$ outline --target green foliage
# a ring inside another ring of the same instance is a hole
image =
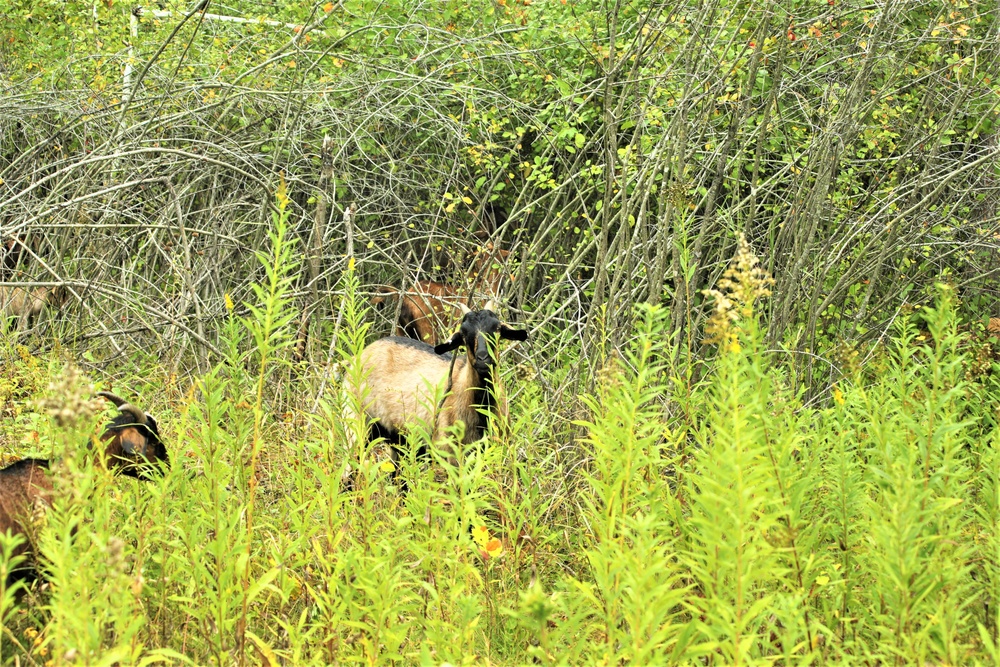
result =
[[[14,550],[26,541],[24,535],[14,535],[6,532],[0,535],[0,627],[6,627],[12,611],[15,607],[17,592],[23,588],[22,582],[8,583],[8,575],[25,561],[25,555],[14,556]],[[16,652],[7,647],[9,643],[6,637],[0,636],[0,661],[6,662],[8,655],[16,655]]]
[[[636,343],[621,364],[613,361],[598,396],[585,399],[596,420],[580,424],[588,429],[586,444],[593,459],[579,500],[583,503],[581,518],[588,528],[581,545],[589,567],[586,576],[571,582],[573,594],[569,605],[586,636],[602,640],[555,653],[564,656],[561,664],[576,664],[580,662],[654,664],[685,653],[687,634],[681,608],[688,590],[677,567],[673,520],[680,514],[676,499],[663,470],[677,464],[677,438],[663,421],[661,400],[664,393],[663,334],[666,319],[664,310],[646,307]]]
[[[931,282],[992,263],[988,208],[972,165],[986,165],[997,115],[993,9],[944,1],[904,7],[845,2],[636,4],[549,1],[273,3],[264,18],[303,27],[203,22],[184,2],[164,2],[171,19],[145,13],[134,28],[125,3],[11,0],[0,6],[2,75],[19,97],[0,116],[0,176],[14,221],[40,227],[76,201],[84,222],[58,220],[81,271],[103,239],[135,238],[156,252],[125,251],[128,272],[166,301],[188,289],[182,275],[222,272],[224,263],[175,267],[170,242],[187,243],[187,223],[257,249],[251,279],[239,261],[226,293],[214,367],[182,390],[150,351],[142,369],[117,380],[158,408],[174,467],[163,479],[144,484],[109,476],[80,448],[88,429],[56,427],[32,407],[61,352],[42,363],[8,333],[0,341],[0,440],[4,454],[57,453],[56,498],[40,543],[49,585],[33,588],[15,609],[11,591],[0,585],[0,662],[68,664],[235,663],[364,664],[961,663],[1000,661],[1000,461],[996,409],[1000,386],[986,363],[973,368],[948,294],[923,317],[931,334],[922,342],[907,328],[864,369],[856,358],[827,401],[804,400],[795,359],[811,359],[818,343],[929,294]],[[487,201],[513,213],[505,238],[524,245],[521,293],[542,295],[521,309],[546,315],[530,365],[502,366],[511,412],[454,465],[415,457],[429,430],[418,428],[398,471],[410,488],[404,497],[379,444],[367,442],[357,358],[370,333],[364,286],[384,273],[415,269],[397,260],[468,240]],[[280,189],[270,224],[243,203],[261,200],[248,185],[283,170],[312,197],[321,138],[335,135],[335,202],[361,201],[350,254],[330,243],[331,366],[319,386],[289,374],[302,206]],[[747,229],[780,281],[768,345],[750,302],[701,327],[703,286],[731,245],[731,229]],[[174,178],[179,230],[150,192]],[[121,210],[108,183],[138,184],[135,208]],[[702,330],[719,346],[714,367],[698,362]],[[794,349],[773,342],[802,322],[810,330]],[[123,110],[125,72],[145,77]],[[254,18],[262,5],[236,0],[225,9]],[[980,317],[994,303],[986,289],[972,306]],[[818,248],[827,264],[808,271],[804,259]],[[592,311],[570,321],[559,313],[578,306]]]
[[[16,602],[8,589],[0,601],[6,665],[26,654],[58,664],[149,664],[155,661],[230,664],[245,658],[311,664],[356,660],[371,663],[615,664],[815,662],[964,664],[996,657],[1000,576],[1000,488],[993,421],[980,418],[997,404],[996,382],[971,385],[948,291],[925,317],[933,338],[915,347],[913,330],[903,327],[883,366],[866,381],[835,386],[828,406],[806,406],[790,388],[787,364],[765,352],[752,308],[739,308],[710,377],[693,387],[676,415],[664,331],[670,324],[662,307],[641,307],[637,335],[622,357],[608,358],[579,425],[582,460],[558,462],[549,450],[554,427],[530,383],[512,405],[512,419],[441,477],[413,458],[403,466],[411,489],[404,498],[361,435],[367,424],[339,417],[351,392],[330,391],[307,430],[290,430],[254,415],[257,379],[219,366],[205,375],[170,413],[160,416],[175,465],[162,479],[145,483],[111,476],[77,446],[91,427],[39,426],[50,450],[70,452],[54,468],[56,499],[42,531],[41,549],[49,582]],[[356,361],[367,328],[354,274],[345,273],[338,347],[345,379],[361,370]],[[254,472],[249,457],[258,422],[262,432],[256,499],[250,490]],[[266,308],[256,308],[250,327],[264,327]],[[350,488],[343,484],[348,469],[357,473]]]

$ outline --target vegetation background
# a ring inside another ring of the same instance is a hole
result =
[[[11,328],[0,344],[0,443],[7,458],[59,455],[59,498],[38,538],[49,581],[21,598],[0,595],[0,659],[6,664],[467,664],[1000,663],[1000,475],[995,344],[984,325],[998,305],[1000,21],[996,4],[960,1],[604,2],[549,0],[181,3],[173,0],[139,8],[110,0],[5,0],[0,15],[0,236],[30,239],[30,253],[3,285],[66,285],[70,300],[27,332]],[[511,252],[504,312],[531,330],[530,343],[505,347],[500,361],[511,415],[455,468],[406,463],[411,492],[401,497],[376,457],[348,449],[338,381],[365,342],[390,330],[390,315],[365,309],[376,286],[436,278],[465,288],[468,256],[488,243]],[[38,401],[92,392],[68,362],[159,416],[175,466],[163,481],[142,485],[95,470],[78,446],[106,418],[83,413],[72,427],[53,424]],[[346,461],[361,462],[363,481],[352,494],[339,488]]]

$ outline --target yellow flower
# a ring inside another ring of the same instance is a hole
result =
[[[845,401],[842,393],[838,387],[834,386],[832,392],[834,401],[839,405],[843,405]]]
[[[290,201],[287,195],[287,185],[283,173],[281,173],[279,179],[279,184],[275,196],[280,211],[284,211]]]
[[[390,460],[386,459],[379,465],[379,469],[383,472],[388,473],[392,473],[395,469],[394,463]]]
[[[494,539],[488,541],[484,548],[485,552],[489,558],[497,558],[503,555],[504,551],[502,543],[499,539],[494,538]]]
[[[232,312],[234,309],[234,304],[228,292],[227,291],[224,295],[225,307],[228,312]]]
[[[499,539],[493,537],[486,526],[479,526],[472,529],[472,537],[479,549],[480,553],[484,560],[488,560],[492,558],[497,558],[503,555],[504,551],[502,543]]]
[[[478,546],[485,549],[486,544],[491,538],[488,528],[485,526],[478,526],[472,530],[472,535],[473,539]]]

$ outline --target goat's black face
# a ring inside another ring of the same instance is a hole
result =
[[[160,438],[156,421],[151,415],[142,411],[115,394],[102,390],[97,396],[105,398],[118,408],[119,413],[106,428],[100,439],[106,447],[105,451],[108,463],[121,473],[143,479],[149,479],[146,464],[154,464],[158,472],[162,472],[169,463],[166,448]]]
[[[165,445],[161,441],[155,419],[146,412],[143,422],[139,423],[133,414],[122,412],[108,425],[102,437],[110,464],[124,474],[145,479],[149,478],[142,469],[143,464],[155,464],[161,471],[168,463],[168,456]]]
[[[527,332],[523,330],[515,330],[502,323],[492,310],[486,309],[467,313],[462,320],[459,330],[446,342],[435,347],[435,353],[440,354],[452,351],[462,346],[466,347],[470,361],[477,372],[483,376],[491,371],[496,357],[493,349],[498,337],[508,340],[523,341],[527,339]]]

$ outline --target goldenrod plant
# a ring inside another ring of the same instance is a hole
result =
[[[919,339],[909,324],[830,384],[821,399],[807,398],[789,360],[796,350],[767,347],[760,322],[770,282],[745,241],[711,297],[715,315],[707,336],[716,352],[701,379],[685,373],[666,334],[673,316],[661,305],[639,305],[632,339],[593,363],[593,390],[557,406],[551,399],[560,370],[535,367],[530,347],[511,349],[500,371],[510,416],[450,463],[441,455],[418,457],[415,448],[431,443],[428,425],[413,427],[396,471],[384,455],[384,443],[370,442],[359,384],[358,352],[374,337],[357,264],[349,262],[335,289],[329,375],[323,383],[287,386],[276,372],[290,355],[287,210],[279,205],[257,300],[241,320],[234,303],[225,309],[218,364],[186,385],[153,368],[130,370],[142,389],[136,404],[154,404],[172,467],[151,483],[113,476],[93,461],[85,446],[108,418],[90,406],[91,380],[59,359],[33,357],[3,371],[16,408],[1,431],[6,461],[20,455],[54,457],[52,508],[35,516],[42,576],[27,588],[0,588],[0,663],[8,665],[280,665],[766,664],[995,664],[1000,654],[1000,463],[996,431],[998,387],[991,375],[968,376],[963,332],[957,324],[953,289],[942,288],[935,307],[922,312],[930,334]],[[278,402],[294,411],[291,421],[271,411]]]

